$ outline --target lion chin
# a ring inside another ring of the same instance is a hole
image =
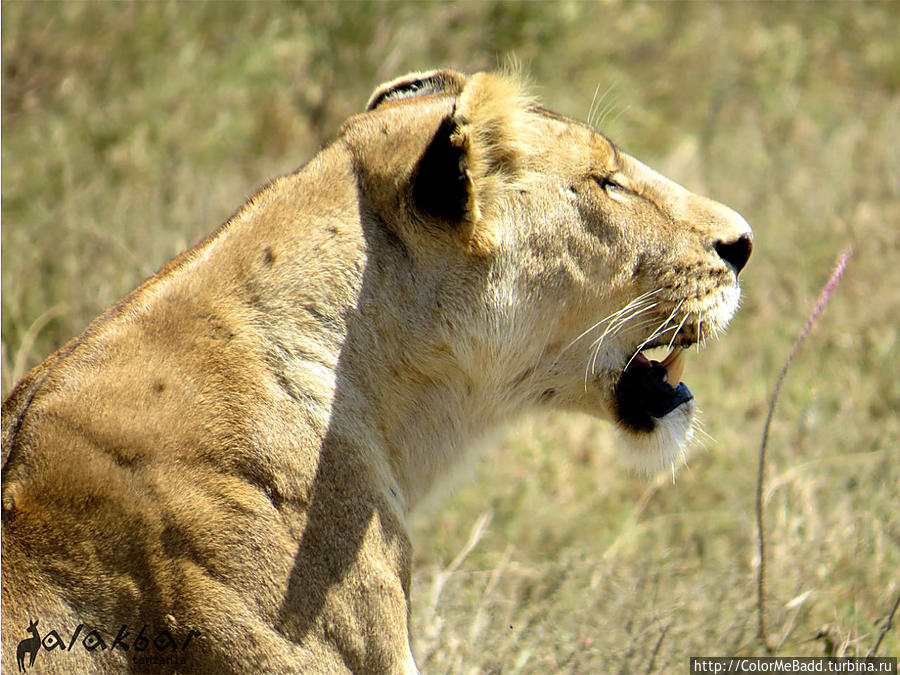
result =
[[[3,403],[2,539],[2,671],[17,672],[10,653],[54,672],[143,672],[126,644],[178,645],[179,661],[161,667],[166,672],[417,673],[409,641],[412,547],[406,516],[483,432],[534,408],[587,412],[616,424],[633,467],[648,474],[681,463],[694,431],[695,400],[684,378],[686,350],[722,333],[739,305],[738,276],[752,252],[752,232],[741,216],[723,205],[691,193],[636,160],[594,128],[541,107],[514,76],[441,70],[406,75],[375,89],[364,111],[346,121],[333,141],[308,163],[262,188],[214,233],[173,261],[28,374]]]
[[[682,465],[686,460],[687,453],[695,434],[695,402],[689,401],[676,408],[659,419],[652,433],[637,433],[621,426],[617,426],[619,436],[627,449],[625,455],[628,466],[634,471],[650,476],[670,467],[674,469]]]

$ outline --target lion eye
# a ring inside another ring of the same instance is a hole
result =
[[[606,175],[601,175],[599,176],[595,176],[595,180],[602,189],[609,191],[623,191],[627,189],[610,176]]]

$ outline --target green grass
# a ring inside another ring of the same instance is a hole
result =
[[[306,161],[365,100],[376,83],[409,70],[448,65],[468,71],[521,62],[547,106],[585,120],[596,88],[603,94],[600,127],[627,150],[676,180],[739,210],[755,228],[755,253],[744,275],[744,306],[726,337],[688,360],[687,377],[702,407],[708,440],[673,484],[670,475],[651,483],[628,474],[609,426],[580,416],[554,415],[524,419],[488,445],[468,480],[415,515],[414,647],[424,672],[684,672],[689,655],[762,654],[756,634],[755,472],[762,425],[775,378],[841,250],[851,242],[856,249],[843,282],[789,372],[771,431],[767,490],[769,621],[779,655],[867,654],[900,589],[900,383],[898,367],[900,296],[900,7],[889,3],[855,4],[405,3],[25,3],[2,3],[2,387],[5,394],[26,369],[84,328],[88,321],[225,218],[261,183]],[[886,635],[880,654],[900,654],[897,628]]]

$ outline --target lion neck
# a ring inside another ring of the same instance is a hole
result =
[[[309,429],[322,442],[335,436],[378,452],[384,460],[381,478],[407,508],[423,497],[435,481],[458,462],[471,442],[522,406],[509,392],[514,358],[503,349],[515,340],[495,319],[505,311],[490,306],[509,293],[485,281],[490,275],[489,262],[437,259],[448,251],[413,252],[381,222],[345,175],[353,168],[337,161],[329,172],[322,171],[322,155],[318,166],[277,180],[239,212],[207,253],[197,256],[220,302],[239,303],[255,341],[277,405],[258,406],[261,429],[268,423],[282,425],[286,409],[292,410],[293,425]],[[324,193],[330,207],[323,216],[320,202],[307,205],[292,195]],[[193,264],[189,275],[199,274]]]

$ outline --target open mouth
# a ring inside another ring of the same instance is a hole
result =
[[[615,399],[617,415],[622,424],[635,431],[650,432],[655,429],[658,420],[693,399],[693,395],[681,379],[684,369],[684,350],[680,345],[673,348],[662,361],[651,360],[642,353],[636,354],[630,361],[617,382],[615,390]]]

